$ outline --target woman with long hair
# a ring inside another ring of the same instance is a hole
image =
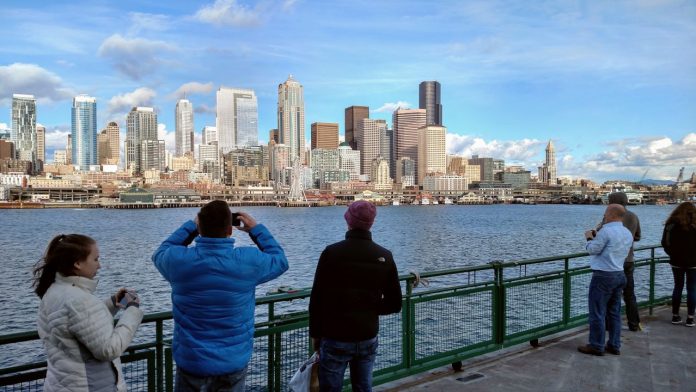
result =
[[[137,293],[121,288],[109,299],[102,301],[93,295],[97,284],[95,277],[100,266],[99,250],[95,241],[88,236],[77,234],[60,235],[52,239],[47,248],[45,255],[34,268],[34,291],[41,299],[38,317],[38,332],[47,354],[47,372],[43,391],[126,391],[126,385],[123,379],[120,357],[129,345],[143,317]],[[114,316],[120,308],[125,309],[118,322],[114,326]]]
[[[695,326],[694,318],[696,305],[696,206],[691,202],[684,202],[677,206],[666,221],[661,243],[665,251],[669,256],[674,278],[674,288],[672,296],[673,324],[680,324],[682,320],[679,311],[685,280],[687,291],[687,317],[685,325],[689,327]]]

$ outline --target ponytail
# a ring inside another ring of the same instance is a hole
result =
[[[49,243],[44,256],[36,265],[33,271],[34,276],[32,285],[37,296],[42,298],[54,281],[58,272],[65,276],[75,275],[74,268],[74,263],[86,259],[91,250],[91,245],[96,243],[93,239],[87,236],[78,234],[62,234],[53,238]]]

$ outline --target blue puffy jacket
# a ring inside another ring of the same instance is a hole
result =
[[[174,359],[177,365],[187,372],[201,377],[227,374],[242,370],[248,363],[252,354],[254,329],[255,291],[256,285],[272,280],[288,270],[288,263],[283,250],[266,228],[259,224],[250,230],[249,235],[258,247],[234,247],[235,238],[213,238],[197,236],[195,247],[187,247],[196,228],[194,221],[188,221],[163,242],[152,257],[154,264],[172,288],[173,315],[175,323],[172,347]]]

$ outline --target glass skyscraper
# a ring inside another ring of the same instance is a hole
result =
[[[441,90],[440,83],[436,81],[425,81],[420,83],[419,88],[419,109],[426,109],[426,125],[442,125],[442,117]]]
[[[72,164],[80,170],[89,170],[89,165],[98,165],[97,124],[97,113],[96,98],[85,95],[80,95],[73,98],[73,103],[71,111],[71,122],[72,126],[71,130],[72,140]]]
[[[175,109],[175,152],[176,156],[181,156],[193,153],[193,134],[194,130],[193,109],[191,102],[186,99],[180,99],[177,103]]]
[[[14,144],[15,154],[16,158],[32,162],[33,170],[36,170],[37,160],[36,119],[36,101],[33,95],[18,94],[14,94],[12,101],[12,113],[11,111],[12,125],[11,140]]]
[[[258,146],[258,117],[257,98],[253,90],[221,87],[217,92],[216,96],[217,102],[217,113],[216,124],[218,135],[219,146],[223,154],[237,148],[254,146]]]
[[[305,144],[305,122],[304,113],[303,86],[290,75],[286,81],[278,85],[278,107],[277,111],[278,119],[278,128],[280,139],[280,143],[289,147],[290,151],[289,157],[292,164],[296,159],[300,159],[304,156]]]

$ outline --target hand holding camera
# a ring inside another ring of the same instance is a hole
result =
[[[116,307],[125,309],[130,306],[134,306],[139,307],[140,301],[136,291],[132,289],[121,288],[115,295],[116,302]]]
[[[257,225],[257,223],[254,218],[252,218],[249,214],[242,212],[236,212],[232,214],[232,226],[238,229],[243,231],[248,232]]]
[[[585,237],[587,241],[589,241],[595,238],[597,234],[597,231],[593,229],[585,232]]]

